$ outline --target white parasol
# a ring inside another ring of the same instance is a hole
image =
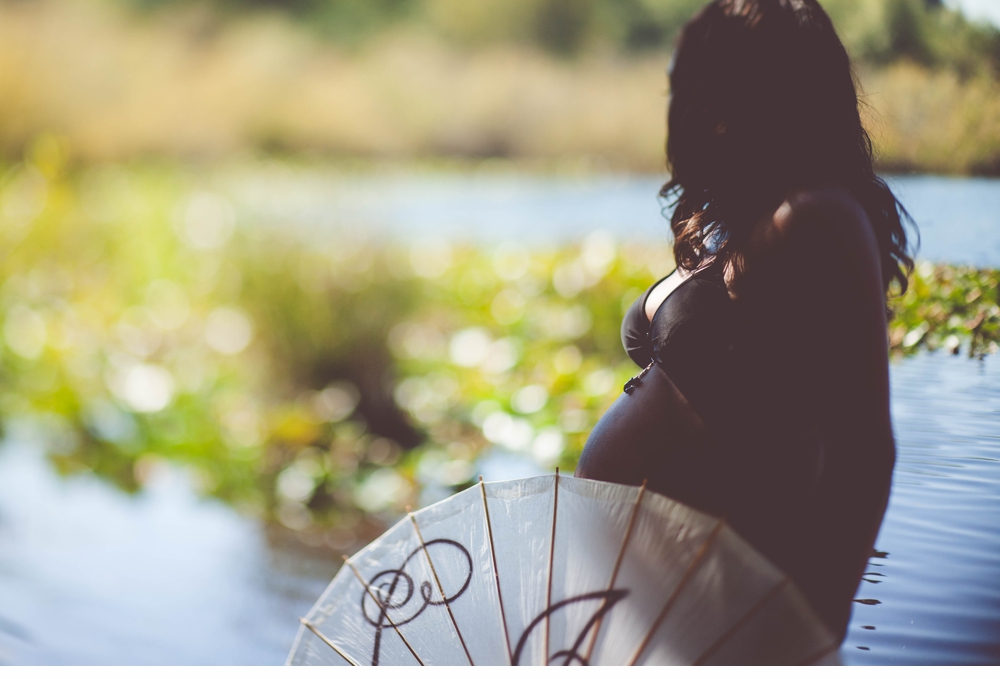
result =
[[[477,485],[407,517],[347,561],[303,621],[287,662],[294,665],[326,665],[750,664],[794,664],[815,662],[838,646],[792,582],[721,520],[641,488],[562,476],[548,476]]]

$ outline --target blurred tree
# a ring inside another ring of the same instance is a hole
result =
[[[535,28],[537,38],[540,44],[554,53],[567,55],[576,53],[583,44],[592,20],[593,10],[592,0],[543,0],[538,7]]]
[[[492,43],[533,43],[554,54],[566,57],[600,46],[626,52],[669,48],[683,24],[706,3],[702,0],[118,0],[140,10],[156,10],[179,6],[210,6],[228,16],[264,11],[280,11],[307,25],[330,40],[357,47],[380,31],[401,25],[423,26],[448,41],[471,47]],[[1000,71],[1000,32],[996,27],[967,21],[960,12],[946,7],[941,0],[820,0],[835,22],[850,53],[857,59],[881,65],[904,60],[931,67],[954,67],[966,75],[984,63]]]
[[[936,61],[934,51],[930,42],[926,0],[890,0],[886,12],[886,27],[889,38],[888,50],[882,58],[886,61],[901,59],[909,59],[917,63],[929,66]]]

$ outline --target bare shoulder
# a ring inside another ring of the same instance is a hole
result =
[[[779,281],[800,280],[812,300],[825,300],[824,305],[839,303],[855,304],[863,299],[871,303],[874,319],[884,312],[884,289],[881,254],[874,227],[862,204],[849,190],[837,187],[820,187],[790,193],[774,212],[765,216],[754,225],[743,258],[738,295],[756,288],[780,289]],[[801,293],[793,285],[777,294],[794,296]]]
[[[752,252],[759,255],[782,250],[819,249],[826,255],[825,259],[848,259],[858,263],[865,262],[877,267],[880,260],[878,245],[873,227],[865,209],[853,194],[845,188],[832,186],[802,190],[789,194],[775,212],[766,216],[755,225],[750,239]]]
[[[839,187],[827,187],[797,191],[789,195],[786,199],[762,226],[771,232],[769,240],[778,241],[799,236],[814,236],[826,240],[831,237],[837,240],[858,245],[869,244],[877,248],[872,226],[866,210],[849,190]]]

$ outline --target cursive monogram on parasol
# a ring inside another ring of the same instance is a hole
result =
[[[581,647],[589,634],[612,607],[628,595],[628,590],[619,589],[592,592],[568,598],[550,606],[533,620],[521,635],[512,657],[512,665],[519,665],[522,652],[527,641],[531,634],[553,615],[571,605],[583,605],[601,602],[596,611],[589,617],[569,649],[562,649],[548,655],[546,664],[554,664],[561,660],[561,665],[568,666],[575,661],[582,665],[589,665],[588,657],[580,654]]]
[[[467,549],[458,542],[448,539],[434,539],[412,551],[398,568],[383,570],[370,579],[370,585],[362,595],[361,608],[364,618],[376,629],[372,659],[372,665],[379,665],[382,631],[387,628],[398,628],[418,618],[428,607],[447,605],[459,598],[468,588],[472,578],[473,562]],[[454,593],[448,594],[424,578],[418,584],[407,569],[422,551],[430,558],[430,550],[442,553],[435,558],[447,557],[462,559],[467,563],[467,573],[464,580]]]
[[[370,579],[369,584],[362,595],[361,610],[366,621],[375,628],[372,665],[379,665],[382,636],[384,629],[397,629],[415,620],[430,607],[452,604],[468,590],[473,572],[473,562],[469,551],[459,542],[448,539],[436,539],[428,542],[410,553],[398,568],[383,570]],[[518,665],[524,648],[532,633],[538,631],[547,619],[569,606],[599,603],[597,610],[589,617],[570,648],[556,651],[548,656],[549,662],[569,665],[574,661],[587,665],[587,660],[579,651],[588,634],[614,605],[627,596],[628,591],[620,589],[594,592],[572,597],[552,605],[535,617],[519,638],[511,659],[513,665]],[[451,593],[426,579],[416,578],[408,570],[422,552],[431,560],[431,550],[435,553],[434,560],[448,558],[464,562],[464,578],[459,586]]]

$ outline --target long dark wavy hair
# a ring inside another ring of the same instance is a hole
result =
[[[670,71],[667,158],[672,177],[660,192],[676,205],[671,219],[676,264],[692,272],[712,259],[739,268],[739,255],[755,222],[778,207],[793,190],[832,184],[847,188],[866,210],[877,236],[886,291],[895,279],[903,292],[913,266],[901,217],[913,221],[883,180],[874,173],[872,142],[861,121],[855,82],[850,60],[827,14],[815,0],[715,0],[702,9],[684,28],[679,37]]]

